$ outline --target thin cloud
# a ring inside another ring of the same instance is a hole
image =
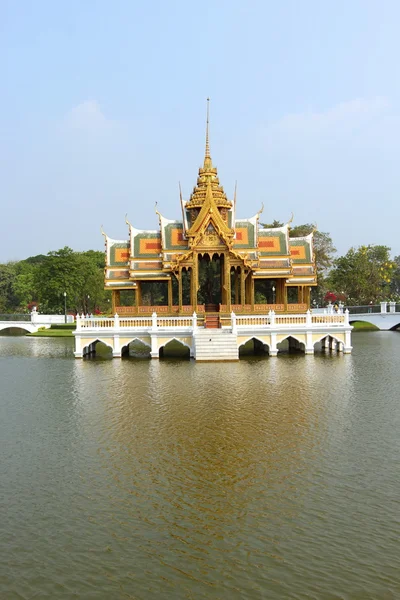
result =
[[[356,99],[338,104],[322,112],[308,111],[304,113],[287,114],[276,122],[269,125],[266,132],[268,137],[276,143],[278,139],[282,142],[296,142],[331,136],[336,137],[344,137],[357,131],[368,128],[387,115],[390,104],[386,97],[376,97],[369,99]]]
[[[88,100],[72,108],[64,117],[62,121],[63,128],[69,130],[73,130],[91,132],[103,131],[112,127],[113,121],[107,119],[96,100]]]

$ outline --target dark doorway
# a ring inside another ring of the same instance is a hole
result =
[[[221,256],[214,254],[212,258],[207,254],[203,255],[199,255],[199,279],[198,302],[199,304],[212,305],[219,305],[222,301],[222,286],[221,281],[223,270],[223,255]]]

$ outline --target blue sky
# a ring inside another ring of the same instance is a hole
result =
[[[211,153],[227,195],[232,198],[237,179],[238,217],[251,217],[264,205],[263,221],[288,220],[293,211],[295,224],[314,221],[322,231],[330,232],[340,254],[360,244],[387,244],[395,255],[400,254],[399,228],[400,216],[400,116],[399,39],[400,3],[396,0],[297,1],[237,0],[194,1],[72,0],[68,2],[0,0],[0,183],[1,217],[0,261],[17,260],[68,245],[76,250],[104,249],[100,226],[113,238],[126,239],[125,213],[137,228],[158,228],[154,206],[167,218],[180,218],[178,182],[182,185],[184,199],[188,199],[203,159],[206,97],[211,96]]]

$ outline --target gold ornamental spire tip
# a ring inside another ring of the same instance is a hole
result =
[[[205,154],[205,158],[210,158],[209,136],[209,107],[210,99],[208,96],[207,101],[207,112],[206,131],[206,143]]]

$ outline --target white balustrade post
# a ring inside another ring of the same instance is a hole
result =
[[[271,326],[275,326],[275,311],[270,311],[269,315],[270,319],[270,324]]]
[[[158,313],[154,312],[152,314],[152,330],[155,331],[157,330],[157,314]]]
[[[345,313],[344,324],[348,326],[350,324],[349,321],[349,310],[347,309],[346,308]]]
[[[195,334],[197,330],[197,316],[196,312],[194,312],[192,318],[192,322],[193,334]]]
[[[391,313],[395,313],[396,306],[396,302],[394,301],[390,301],[389,304],[389,312]]]
[[[310,326],[312,325],[312,321],[311,314],[310,310],[308,309],[306,313],[306,326]]]
[[[34,324],[36,323],[38,319],[37,318],[38,314],[36,308],[37,307],[34,307],[31,313],[31,323]]]
[[[232,333],[236,335],[237,333],[237,329],[236,316],[234,312],[232,310],[231,315],[231,317]]]
[[[77,313],[76,318],[76,331],[80,331],[81,329],[81,320],[79,314],[80,313]]]
[[[119,330],[120,326],[119,314],[118,316],[117,312],[114,316],[114,329]]]
[[[387,303],[386,301],[384,302],[380,302],[381,312],[382,313],[386,313],[387,311]]]

